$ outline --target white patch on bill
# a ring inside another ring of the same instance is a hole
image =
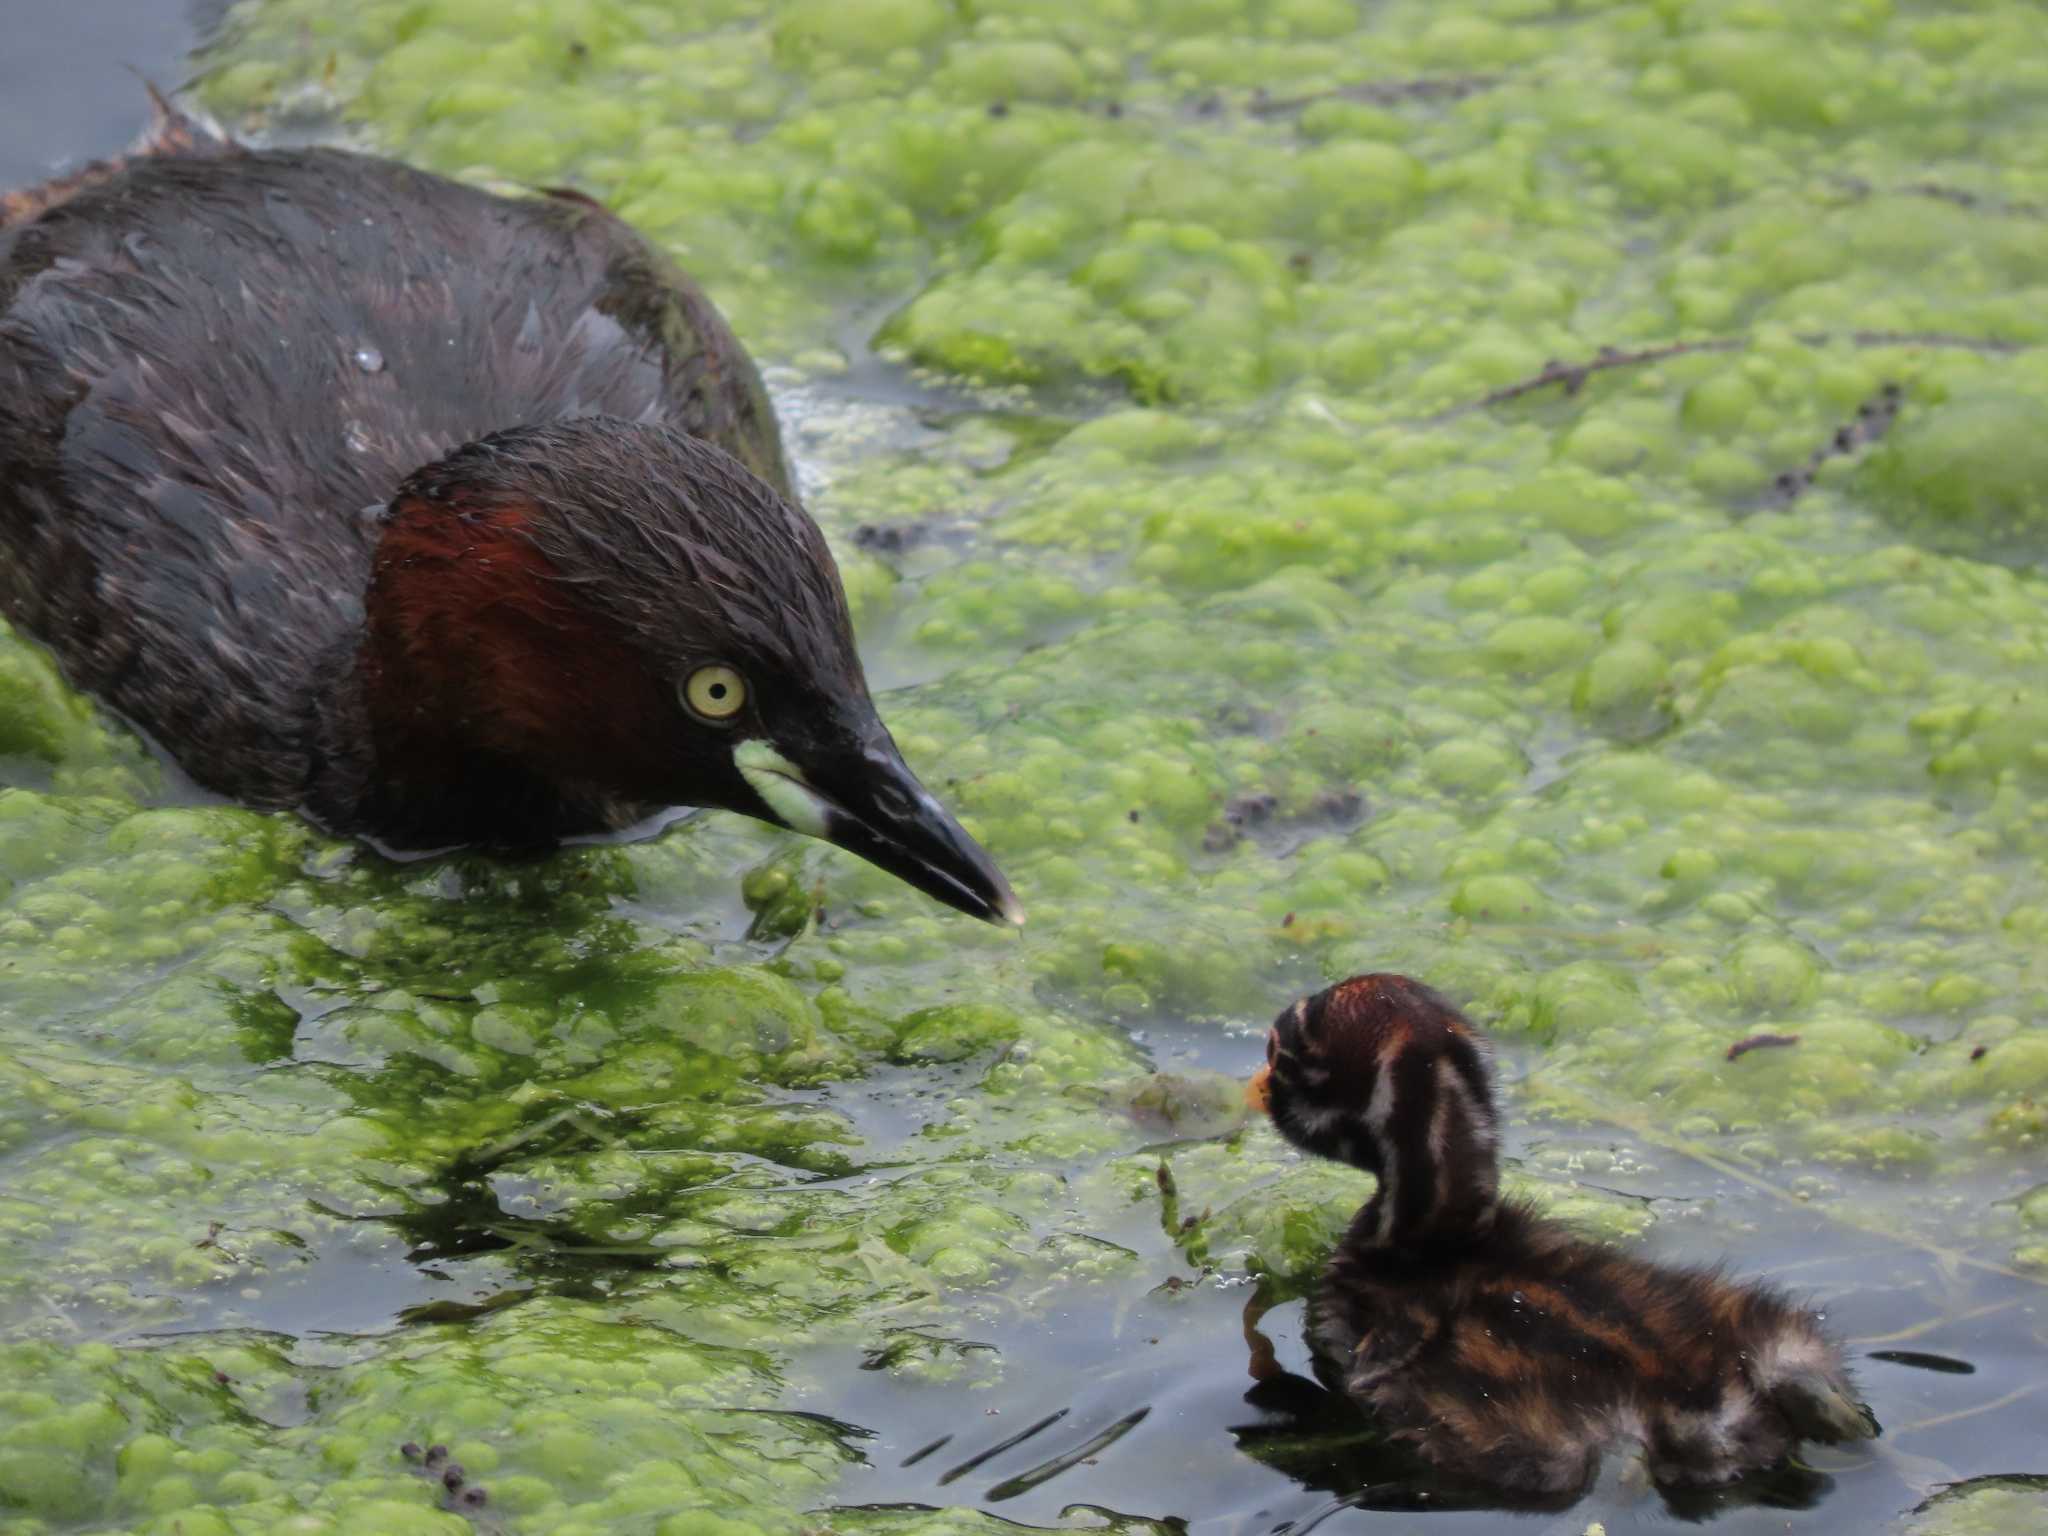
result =
[[[786,826],[813,837],[826,838],[829,804],[806,784],[800,770],[766,741],[755,738],[738,743],[734,750],[734,763],[752,789]]]

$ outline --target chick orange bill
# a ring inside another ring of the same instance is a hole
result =
[[[1270,1083],[1272,1068],[1270,1064],[1261,1066],[1246,1083],[1244,1091],[1245,1102],[1254,1112],[1267,1113],[1270,1107]]]

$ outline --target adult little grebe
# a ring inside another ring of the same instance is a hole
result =
[[[0,610],[51,647],[68,676],[155,737],[206,788],[406,850],[458,844],[533,845],[627,826],[670,804],[726,807],[837,842],[972,916],[1022,920],[1000,871],[904,766],[868,695],[833,558],[792,493],[771,408],[748,357],[704,295],[624,224],[576,193],[505,199],[375,158],[329,150],[250,150],[205,132],[163,104],[142,152],[0,200]]]
[[[1248,1096],[1296,1146],[1373,1171],[1381,1181],[1334,1253],[1312,1308],[1311,1342],[1358,1402],[1444,1472],[1518,1494],[1552,1498],[1582,1491],[1597,1470],[1602,1444],[1623,1437],[1643,1442],[1653,1479],[1677,1486],[1721,1483],[1780,1460],[1800,1438],[1833,1442],[1876,1434],[1877,1424],[1857,1401],[1839,1353],[1812,1315],[1761,1286],[1732,1284],[1711,1271],[1657,1266],[1579,1238],[1498,1194],[1498,1123],[1484,1038],[1435,992],[1403,976],[1354,977],[1290,1007],[1276,1020]]]

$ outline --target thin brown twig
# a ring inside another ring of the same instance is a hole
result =
[[[1881,189],[1860,177],[1835,178],[1835,183],[1857,200],[1883,195],[1921,198],[1943,202],[1966,210],[2007,217],[2037,219],[2048,216],[2048,209],[2040,204],[2022,201],[2005,201],[1989,195],[1930,180],[1923,180]]]
[[[1405,101],[1460,100],[1500,84],[1505,76],[1476,74],[1459,76],[1420,77],[1406,80],[1362,82],[1286,98],[1269,98],[1262,90],[1255,92],[1246,109],[1254,116],[1276,116],[1300,110],[1321,101],[1334,99],[1358,101],[1374,105],[1394,105]]]
[[[1435,425],[1451,419],[1495,406],[1552,385],[1562,385],[1567,396],[1577,394],[1592,374],[1614,368],[1632,366],[1695,353],[1723,353],[1743,349],[1752,343],[1748,336],[1706,338],[1660,344],[1631,351],[1604,345],[1593,359],[1574,364],[1552,359],[1536,374],[1497,389],[1476,400],[1453,406],[1425,419],[1424,425]]]
[[[1603,345],[1593,358],[1574,363],[1552,359],[1536,374],[1496,389],[1476,399],[1448,407],[1420,421],[1422,425],[1431,426],[1496,406],[1549,386],[1562,386],[1567,397],[1578,393],[1592,375],[1607,370],[1655,362],[1676,356],[1737,352],[1754,345],[1756,337],[1746,334],[1661,343],[1632,350]],[[2037,343],[1997,337],[1976,337],[1944,332],[1907,332],[1859,330],[1845,333],[1817,332],[1796,334],[1793,339],[1802,346],[1818,348],[1842,342],[1859,349],[1924,348],[1973,351],[2004,355],[2031,350]]]
[[[1733,1062],[1753,1050],[1772,1048],[1783,1048],[1795,1046],[1801,1041],[1798,1033],[1783,1033],[1761,1032],[1732,1043],[1726,1049],[1726,1060]]]
[[[1859,348],[1918,347],[1970,351],[2006,355],[2031,350],[2037,343],[1997,337],[1978,337],[1938,331],[1915,332],[1909,331],[1858,330],[1847,334],[1846,341]],[[1815,347],[1828,345],[1837,339],[1831,332],[1799,334],[1796,338],[1801,344]]]
[[[1955,1422],[1999,1409],[2032,1395],[2044,1385],[2037,1382],[2023,1385],[1995,1399],[1969,1407],[1915,1421],[1896,1427],[1889,1432],[1894,1441],[1908,1434]]]
[[[1242,1333],[1248,1349],[1247,1372],[1254,1379],[1263,1383],[1285,1373],[1279,1364],[1273,1342],[1257,1325],[1271,1307],[1262,1285],[1248,1297],[1242,1316]]]
[[[1903,389],[1897,382],[1887,381],[1873,397],[1861,403],[1853,420],[1834,429],[1827,441],[1812,451],[1803,465],[1779,473],[1772,482],[1772,493],[1776,500],[1785,504],[1795,501],[1813,482],[1820,469],[1832,458],[1850,456],[1880,439],[1890,430],[1904,399]]]
[[[1859,1349],[1907,1342],[1919,1338],[1940,1327],[1971,1321],[2009,1309],[2019,1303],[2020,1297],[2009,1297],[1998,1301],[1986,1303],[1957,1314],[1940,1316],[1882,1335],[1860,1336],[1847,1342]]]

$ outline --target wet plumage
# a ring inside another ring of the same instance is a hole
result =
[[[399,847],[538,844],[627,825],[668,804],[724,806],[832,838],[977,917],[1016,915],[999,873],[904,768],[867,695],[836,570],[818,529],[795,503],[772,412],[752,364],[708,299],[628,227],[579,193],[503,198],[377,159],[328,149],[248,151],[161,107],[145,152],[0,201],[0,610],[51,648],[67,675],[151,735],[202,785],[261,807],[301,808],[328,826]],[[737,670],[744,708],[713,720],[682,705],[691,673],[711,663]]]
[[[1381,1186],[1357,1215],[1331,1260],[1312,1310],[1312,1343],[1351,1396],[1434,1465],[1458,1477],[1535,1498],[1571,1497],[1591,1482],[1604,1446],[1621,1439],[1641,1443],[1653,1478],[1668,1486],[1714,1485],[1781,1461],[1802,1438],[1831,1442],[1871,1435],[1877,1426],[1856,1398],[1838,1350],[1813,1315],[1763,1285],[1733,1283],[1712,1270],[1655,1265],[1577,1236],[1498,1194],[1498,1123],[1485,1038],[1434,992],[1402,976],[1358,976],[1292,1006],[1276,1020],[1253,1092],[1283,1135],[1306,1150],[1374,1171]]]

